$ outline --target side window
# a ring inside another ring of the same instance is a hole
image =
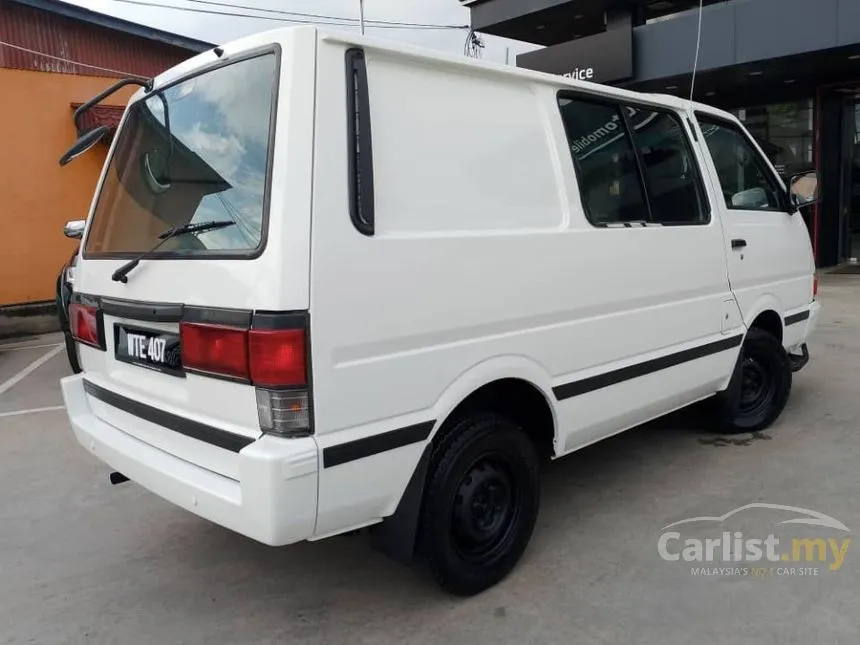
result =
[[[698,119],[716,168],[727,208],[738,210],[782,210],[778,185],[763,159],[740,129],[730,123],[709,119],[700,115]]]
[[[606,103],[560,97],[559,106],[567,137],[572,153],[586,213],[592,224],[600,226],[636,221],[648,221],[649,215],[635,154],[625,127],[620,106]]]
[[[679,119],[671,113],[632,107],[626,107],[629,123],[633,133],[633,140],[641,162],[651,211],[651,221],[666,224],[706,224],[710,219],[700,175],[687,138]]]

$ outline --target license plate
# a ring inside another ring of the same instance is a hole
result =
[[[115,324],[115,355],[117,360],[147,368],[156,370],[178,376],[184,376],[182,369],[181,359],[180,340],[177,334],[163,331],[139,328]]]

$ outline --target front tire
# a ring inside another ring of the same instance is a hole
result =
[[[764,330],[753,328],[748,332],[741,350],[739,392],[731,403],[721,399],[722,430],[726,433],[743,433],[760,431],[770,426],[781,414],[788,400],[792,384],[792,374],[790,361],[787,353],[778,339]]]
[[[511,571],[522,555],[530,539],[537,516],[540,494],[538,461],[534,446],[523,430],[504,417],[485,413],[464,416],[438,443],[432,453],[420,523],[419,547],[437,584],[456,595],[471,596],[495,585]]]

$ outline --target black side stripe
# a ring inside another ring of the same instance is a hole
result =
[[[562,400],[614,385],[621,382],[643,376],[687,362],[722,352],[741,345],[744,336],[738,335],[647,361],[569,383],[554,387],[553,392],[557,400]]]
[[[169,413],[133,400],[103,388],[85,380],[84,387],[86,392],[107,404],[150,422],[170,429],[184,435],[237,453],[246,446],[253,443],[253,439],[210,426]]]
[[[323,449],[323,468],[331,467],[426,440],[435,424],[435,420],[421,423],[397,429],[381,434],[360,439],[329,447]]]
[[[801,312],[786,317],[784,322],[785,326],[789,326],[807,320],[810,316],[810,310],[805,311]]]

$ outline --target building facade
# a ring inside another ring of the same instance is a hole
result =
[[[62,235],[65,221],[85,218],[108,148],[101,144],[65,168],[59,166],[58,159],[78,135],[71,116],[75,108],[126,75],[152,76],[212,46],[206,43],[155,30],[53,0],[0,0],[0,140],[4,153],[0,155],[0,220],[6,233],[0,243],[0,306],[53,300],[59,270],[75,249],[75,243]],[[130,88],[115,95],[88,115],[84,128],[105,125],[116,128],[125,103],[134,90]]]
[[[639,90],[689,97],[732,111],[746,124],[780,172],[786,175],[815,168],[822,174],[822,202],[805,215],[819,266],[830,266],[860,259],[860,0],[704,0],[697,71],[694,84],[692,72],[697,55],[699,0],[462,0],[470,8],[472,27],[478,31],[545,46],[541,49],[517,57],[518,66]]]

